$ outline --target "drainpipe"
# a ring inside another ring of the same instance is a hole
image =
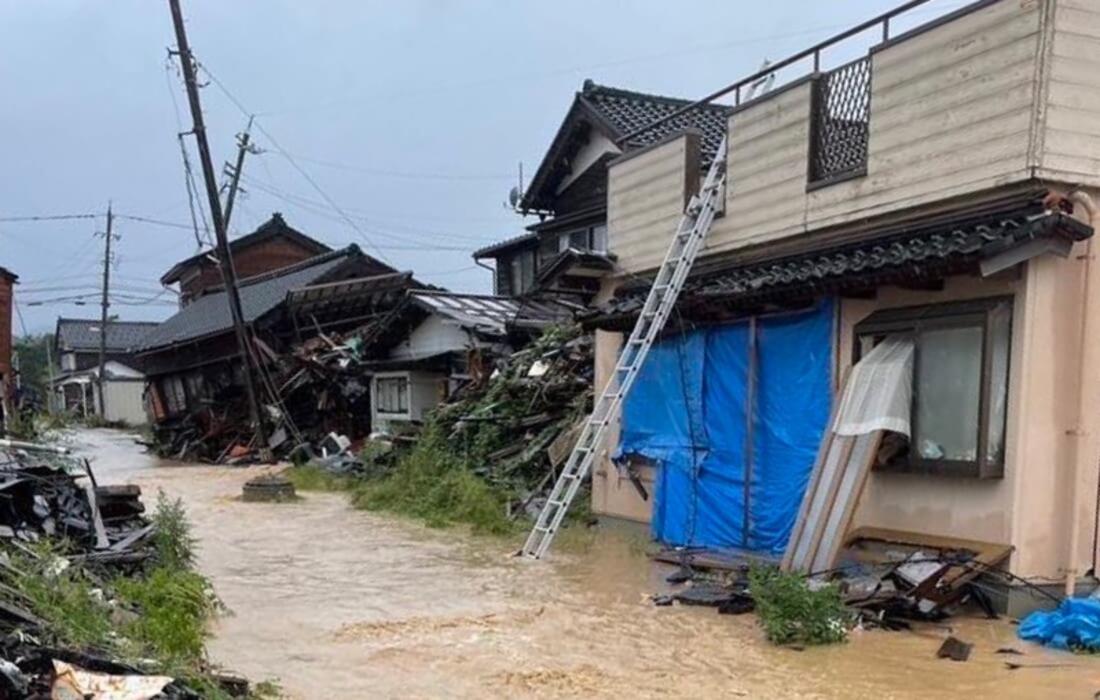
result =
[[[1100,303],[1092,299],[1093,291],[1092,271],[1093,241],[1091,237],[1087,240],[1083,258],[1084,263],[1083,311],[1081,315],[1079,346],[1079,391],[1075,457],[1072,468],[1071,481],[1071,524],[1069,550],[1066,564],[1065,597],[1073,597],[1080,572],[1077,558],[1081,540],[1081,522],[1089,511],[1084,495],[1090,491],[1089,487],[1081,488],[1080,480],[1090,466],[1094,455],[1093,447],[1097,437],[1091,427],[1086,425],[1087,418],[1097,415],[1097,404],[1094,387],[1095,383],[1087,378],[1091,371],[1100,370],[1100,355],[1097,351],[1100,343],[1088,342],[1100,322]],[[1084,209],[1090,226],[1095,225],[1097,208],[1091,197],[1083,191],[1074,191],[1067,197],[1074,205]],[[1100,507],[1100,488],[1095,495],[1094,507]],[[1093,541],[1093,560],[1095,560],[1096,541]],[[1092,516],[1095,520],[1098,511],[1093,510]]]

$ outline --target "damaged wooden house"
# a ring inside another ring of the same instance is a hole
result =
[[[270,420],[276,427],[272,443],[286,442],[301,431],[313,429],[358,435],[369,430],[369,417],[360,417],[358,411],[338,411],[361,397],[352,384],[318,402],[317,395],[297,396],[294,390],[302,385],[281,386],[289,369],[281,362],[311,361],[309,341],[338,346],[334,338],[361,332],[401,301],[405,290],[413,283],[411,273],[402,273],[363,253],[355,244],[335,251],[310,239],[297,232],[287,235],[284,222],[277,215],[252,236],[265,239],[251,244],[256,261],[250,276],[242,275],[239,284],[242,309],[257,350],[252,365],[258,367]],[[144,337],[136,355],[144,363],[148,379],[148,408],[161,445],[169,452],[213,461],[224,457],[224,449],[249,444],[253,437],[247,418],[244,389],[245,366],[239,353],[224,288],[209,281],[192,288],[182,309]],[[286,264],[287,256],[269,253],[265,248],[285,246],[288,237],[294,241],[293,263]],[[340,377],[324,375],[327,387],[340,384]],[[192,258],[190,264],[207,265],[208,259]],[[268,233],[274,221],[284,231]],[[310,256],[310,249],[324,251]],[[291,353],[295,347],[306,354]],[[294,409],[302,409],[293,420]]]
[[[795,529],[808,527],[802,504],[806,489],[819,487],[823,435],[838,428],[829,415],[855,366],[891,368],[894,383],[872,384],[866,399],[898,408],[850,434],[876,434],[874,448],[859,454],[864,471],[832,490],[833,500],[848,498],[833,528],[835,538],[990,545],[1011,553],[1001,566],[1030,584],[1072,590],[1096,575],[1100,434],[1100,275],[1093,246],[1100,159],[1100,7],[1078,0],[982,0],[926,24],[904,7],[778,63],[721,91],[722,134],[728,141],[720,210],[659,342],[654,345],[593,470],[592,510],[602,516],[649,524],[654,536],[671,545],[782,557]],[[587,322],[597,330],[597,387],[606,384],[681,217],[714,155],[717,139],[705,130],[670,129],[665,121],[654,139],[624,127],[626,142],[649,141],[606,160],[606,203],[593,204],[593,226],[606,220],[606,255],[615,265],[599,279],[597,311]],[[838,41],[876,36],[862,56],[840,65],[827,65]],[[1015,612],[1036,604],[1023,585],[1002,584],[995,603]],[[525,246],[536,259],[541,246],[533,237],[510,245]],[[528,279],[523,262],[505,284]],[[776,83],[761,95],[753,85]]]

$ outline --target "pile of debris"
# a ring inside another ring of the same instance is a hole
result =
[[[569,455],[591,406],[594,366],[594,345],[592,336],[583,334],[577,326],[557,326],[549,329],[529,346],[498,361],[491,372],[485,372],[481,381],[471,381],[435,412],[435,420],[456,450],[464,456],[475,472],[494,486],[522,495],[516,514],[534,506],[534,498],[552,484],[557,469]]]
[[[25,573],[17,562],[49,558],[49,569],[59,571],[79,566],[94,581],[133,574],[153,553],[154,526],[145,516],[138,486],[98,486],[87,461],[76,462],[64,448],[52,448],[9,440],[0,440],[0,578],[7,582],[0,585],[0,697],[104,697],[109,688],[115,692],[110,697],[196,698],[200,696],[169,677],[152,675],[90,649],[64,648],[48,643],[53,637],[49,624],[32,611],[33,602],[20,591],[17,582]],[[41,542],[53,542],[48,552],[37,545]]]
[[[154,527],[144,516],[140,487],[133,485],[98,486],[88,460],[74,461],[64,448],[50,448],[8,440],[0,440],[0,538],[16,546],[35,543],[44,538],[63,539],[80,559],[104,566],[125,568],[139,564],[151,554],[149,543]]]
[[[260,363],[259,386],[265,405],[268,444],[275,458],[288,458],[297,449],[309,450],[332,432],[358,440],[367,436],[370,421],[369,382],[364,336],[371,328],[363,328],[344,335],[322,333],[298,345],[288,354],[279,354],[257,338],[256,343]],[[222,386],[214,387],[205,406],[183,417],[158,423],[154,427],[154,443],[157,453],[162,457],[207,463],[236,464],[255,462],[259,457],[245,394],[239,386],[227,380]]]

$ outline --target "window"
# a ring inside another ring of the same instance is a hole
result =
[[[595,252],[603,253],[607,253],[607,228],[606,224],[601,224],[592,227],[591,232],[591,242],[590,249]]]
[[[808,186],[811,189],[865,174],[868,149],[871,93],[870,88],[871,71],[869,58],[863,58],[829,72],[815,81],[811,101],[811,135]]]
[[[997,478],[1003,475],[1009,363],[1012,300],[998,299],[878,311],[856,326],[856,358],[886,337],[898,335],[913,339],[915,350],[909,447],[884,467],[892,470]]]
[[[529,250],[515,254],[511,261],[511,290],[514,295],[522,294],[530,290],[534,285],[535,271],[535,251]]]
[[[165,402],[165,408],[168,415],[175,415],[186,411],[186,396],[182,379],[178,376],[172,376],[161,380],[161,392]]]
[[[382,377],[376,378],[377,413],[404,414],[409,413],[409,383],[407,377],[401,376],[399,377]]]

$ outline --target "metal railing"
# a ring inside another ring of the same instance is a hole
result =
[[[812,59],[812,75],[821,72],[822,55],[823,51],[845,40],[868,31],[877,27],[881,29],[882,42],[888,41],[891,37],[890,33],[891,21],[901,15],[934,0],[911,0],[887,12],[848,29],[804,50],[771,64],[760,70],[664,116],[617,139],[618,144],[626,143],[670,121],[710,103],[719,98],[734,93],[735,105],[740,105],[742,100],[742,90],[764,79],[782,69],[807,59]],[[977,0],[978,1],[946,15],[948,17],[988,3],[992,0]]]

